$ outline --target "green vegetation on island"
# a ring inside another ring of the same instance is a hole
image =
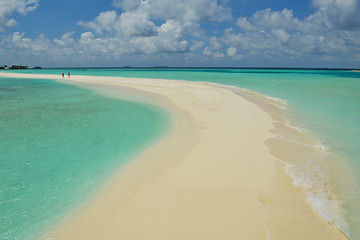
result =
[[[12,66],[8,68],[10,69],[28,69],[28,66],[18,65],[12,65]]]
[[[28,66],[20,65],[13,65],[9,67],[6,65],[2,66],[0,66],[0,69],[6,69],[4,70],[13,69],[29,69],[29,67]],[[39,66],[35,66],[35,67],[32,68],[34,69],[41,69],[43,68]]]

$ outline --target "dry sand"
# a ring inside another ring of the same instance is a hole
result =
[[[273,118],[257,105],[228,89],[204,83],[168,80],[78,76],[62,79],[54,75],[19,75],[22,77],[50,78],[93,89],[113,97],[124,98],[156,105],[166,109],[172,114],[172,127],[169,133],[136,158],[105,186],[101,192],[82,207],[71,214],[45,237],[45,239],[86,239],[161,240],[192,239],[197,240],[244,239],[248,240],[275,239],[279,240],[314,239],[347,239],[342,233],[319,217],[309,206],[301,189],[294,187],[291,179],[284,171],[284,165],[272,157],[264,144],[265,140],[273,137]],[[19,77],[18,73],[10,76]],[[0,73],[3,77],[7,73]]]

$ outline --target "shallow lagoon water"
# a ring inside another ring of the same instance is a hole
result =
[[[63,216],[97,192],[102,185],[120,168],[138,152],[142,150],[164,133],[169,123],[168,113],[155,107],[136,103],[106,98],[91,91],[68,85],[61,84],[51,80],[0,78],[0,181],[1,185],[0,194],[0,239],[35,239]]]
[[[319,140],[319,145],[325,146],[332,154],[336,155],[337,159],[351,168],[352,176],[343,176],[343,181],[335,190],[343,202],[346,218],[349,222],[350,228],[348,233],[352,239],[360,239],[360,207],[357,201],[360,190],[360,147],[360,73],[342,70],[265,69],[190,69],[146,68],[138,69],[51,69],[16,71],[17,72],[43,74],[58,74],[70,72],[74,75],[110,76],[175,79],[216,83],[245,88],[273,97],[285,100],[288,107],[288,116],[292,123],[309,132]]]
[[[298,124],[310,130],[321,139],[323,143],[350,157],[352,163],[360,170],[360,151],[358,147],[360,143],[360,73],[343,70],[314,70],[292,69],[199,69],[141,68],[117,69],[110,68],[106,69],[53,69],[31,70],[18,70],[13,72],[41,74],[58,74],[70,72],[75,75],[108,76],[134,77],[149,78],[172,79],[210,82],[250,89],[266,95],[282,99],[288,103],[290,113]]]

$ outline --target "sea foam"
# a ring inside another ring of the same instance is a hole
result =
[[[344,233],[348,236],[350,235],[350,225],[346,217],[347,213],[344,208],[345,202],[339,198],[334,192],[331,186],[331,181],[330,171],[337,167],[335,163],[333,154],[330,152],[331,148],[321,143],[321,141],[314,139],[311,135],[311,131],[293,124],[287,117],[288,106],[286,102],[280,99],[265,96],[250,90],[238,89],[240,88],[225,86],[227,88],[244,97],[248,100],[255,103],[272,117],[273,121],[286,128],[279,128],[274,123],[275,137],[270,139],[266,140],[264,144],[269,150],[270,155],[285,165],[285,171],[293,180],[294,186],[300,188],[306,195],[306,200],[312,209],[322,218],[330,224]],[[283,151],[288,151],[288,147],[296,151],[291,158],[287,159],[277,156],[276,150]],[[286,127],[294,130],[296,131],[287,131]]]

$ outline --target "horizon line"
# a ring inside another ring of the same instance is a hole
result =
[[[218,66],[214,67],[184,67],[162,66],[132,66],[110,67],[96,67],[83,66],[79,67],[42,67],[42,69],[266,69],[271,70],[269,69],[290,70],[357,70],[357,68],[338,68],[318,67],[313,67],[315,68],[307,67],[224,67]],[[21,70],[23,69],[19,69],[17,70]],[[28,68],[31,69],[33,68]]]

